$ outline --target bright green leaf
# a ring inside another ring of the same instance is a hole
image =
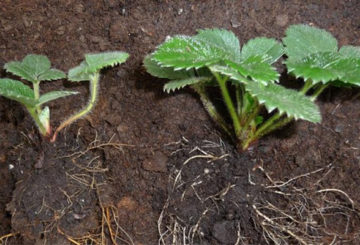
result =
[[[321,122],[321,115],[318,106],[307,97],[300,93],[294,90],[288,89],[274,83],[270,83],[265,86],[265,85],[254,82],[251,83],[248,83],[245,87],[246,90],[254,96],[257,97],[258,101],[263,104],[267,109],[270,112],[276,109],[278,109],[280,113],[286,113],[289,117],[293,117],[296,119],[303,119],[315,123]]]
[[[110,51],[112,52],[107,52],[91,54],[86,54],[85,56],[85,60],[88,66],[88,70],[91,72],[97,72],[103,68],[110,66],[114,66],[123,63],[128,59],[129,55],[128,53],[119,51]]]
[[[246,79],[235,69],[229,66],[221,65],[213,65],[208,68],[213,72],[219,73],[226,76],[227,76],[237,83],[239,83],[238,82],[247,84],[247,79]]]
[[[253,80],[264,84],[268,84],[270,82],[277,81],[280,75],[279,74],[269,63],[265,62],[264,61],[262,57],[258,56],[250,56],[250,57],[240,63],[225,62],[227,63],[227,64],[238,71],[241,75],[245,77],[249,77]]]
[[[184,88],[186,86],[196,84],[203,82],[205,82],[209,80],[209,78],[205,77],[192,77],[190,78],[178,80],[173,80],[169,82],[164,85],[164,91],[168,92],[169,93],[178,89]]]
[[[156,77],[162,78],[173,79],[184,79],[190,77],[194,75],[192,71],[180,70],[175,71],[173,68],[169,67],[163,67],[159,65],[156,61],[155,62],[149,54],[148,56],[146,56],[143,62],[146,69],[148,73]]]
[[[306,57],[301,60],[296,60],[290,59],[285,62],[287,66],[289,72],[293,73],[297,77],[301,77],[305,80],[310,79],[315,83],[321,82],[326,83],[338,79],[338,70],[334,66],[335,63],[339,61],[340,57],[337,52],[324,52],[322,53],[315,53],[310,55]]]
[[[166,67],[172,67],[176,70],[180,70],[184,69],[199,68],[211,65],[216,63],[224,59],[230,59],[229,55],[215,45],[211,45],[207,42],[189,37],[185,36],[177,36],[170,39],[159,46],[157,50],[153,54],[153,60],[157,61],[161,66]]]
[[[255,38],[250,40],[242,47],[241,54],[241,60],[246,60],[253,56],[257,56],[262,57],[264,62],[271,64],[277,61],[284,53],[284,49],[281,43],[280,43],[274,39],[262,37],[258,37],[260,38]]]
[[[5,78],[6,79],[0,79],[0,95],[12,100],[14,100],[23,104],[30,107],[35,106],[35,101],[33,91],[31,88],[25,85],[19,81]]]
[[[41,105],[50,101],[55,100],[59,98],[60,98],[72,95],[78,94],[80,92],[74,91],[52,91],[45,94],[41,95],[37,104],[37,105]]]
[[[311,54],[315,53],[324,52],[337,52],[337,41],[332,35],[332,34],[322,29],[317,28],[306,25],[301,24],[299,25],[293,25],[286,29],[286,36],[283,40],[283,42],[286,47],[285,52],[289,59],[299,60],[304,58]]]
[[[223,29],[207,29],[203,30],[198,30],[198,34],[193,37],[195,39],[203,41],[222,50],[223,52],[227,54],[228,59],[229,59],[234,62],[239,62],[240,60],[240,44],[238,39],[233,32]]]

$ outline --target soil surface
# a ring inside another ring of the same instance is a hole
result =
[[[66,71],[80,62],[86,53],[120,49],[132,55],[124,65],[102,71],[98,104],[89,116],[76,122],[60,134],[56,143],[52,145],[40,137],[30,117],[20,104],[0,97],[0,244],[287,244],[360,244],[360,146],[360,89],[326,89],[317,102],[321,109],[323,120],[321,125],[298,121],[264,138],[246,152],[240,153],[221,134],[203,109],[197,96],[187,89],[166,96],[162,91],[164,80],[154,78],[147,74],[142,65],[142,59],[169,35],[182,34],[193,35],[197,29],[216,27],[229,29],[237,35],[242,43],[259,35],[282,39],[285,30],[290,24],[303,23],[314,25],[331,31],[341,44],[360,45],[360,1],[345,1],[251,0],[245,1],[131,0],[43,1],[39,0],[17,1],[3,0],[0,4],[0,68],[8,61],[20,60],[28,53],[45,54],[50,58],[54,67]],[[54,127],[85,104],[89,93],[86,82],[74,84],[64,81],[43,83],[42,92],[66,88],[78,91],[82,94],[50,103],[52,123]],[[295,87],[303,81],[288,77],[284,71],[280,81],[290,87]],[[2,69],[1,77],[9,76]]]

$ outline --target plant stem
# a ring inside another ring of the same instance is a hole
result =
[[[242,108],[244,103],[243,102],[244,89],[243,89],[242,85],[238,84],[236,85],[235,86],[236,91],[235,89],[236,100],[237,104],[236,103],[237,113],[238,117],[241,117],[242,113]]]
[[[40,97],[40,86],[39,88],[40,82],[38,81],[34,82],[33,85],[34,97],[35,101],[38,101]],[[41,112],[41,108],[38,104],[36,107],[36,111],[39,115]]]
[[[96,103],[97,97],[97,93],[99,81],[100,76],[98,72],[92,75],[89,82],[90,82],[90,97],[87,105],[80,111],[74,115],[62,122],[56,130],[51,140],[51,142],[55,142],[58,133],[63,129],[82,117],[83,117],[90,112]]]
[[[313,85],[312,81],[313,80],[310,79],[306,80],[306,81],[303,87],[300,91],[301,93],[305,95],[308,91]]]
[[[26,108],[33,119],[38,127],[40,132],[43,136],[46,136],[48,133],[46,129],[40,120],[38,115],[40,115],[37,112],[37,108],[33,107],[26,107]]]
[[[319,95],[323,92],[323,90],[327,88],[329,84],[321,84],[315,91],[311,97],[310,99],[313,101],[315,101]]]
[[[226,123],[222,117],[218,112],[216,109],[216,108],[211,101],[208,96],[204,86],[201,84],[195,84],[191,86],[198,94],[199,94],[201,102],[210,116],[231,138],[232,134]]]
[[[237,136],[240,134],[241,130],[240,122],[234,106],[231,98],[226,85],[226,81],[229,79],[226,76],[222,78],[218,73],[214,72],[213,74],[217,80],[221,90],[223,98],[228,110],[232,120],[235,132],[236,137]]]

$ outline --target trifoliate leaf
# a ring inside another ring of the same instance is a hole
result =
[[[301,119],[316,123],[321,122],[321,117],[318,106],[313,102],[309,98],[298,92],[294,90],[288,89],[274,83],[270,83],[266,85],[254,82],[246,84],[245,88],[248,92],[258,99],[258,101],[264,105],[267,109],[270,112],[276,109],[278,109],[280,113],[286,113],[288,117],[293,117],[296,119]]]
[[[293,25],[286,29],[286,37],[282,39],[285,46],[285,53],[288,57],[288,59],[292,59],[299,60],[304,58],[309,55],[314,53],[327,52],[337,52],[337,41],[332,35],[332,34],[322,29],[301,24],[302,25]]]
[[[300,60],[289,59],[285,62],[287,66],[289,72],[293,73],[297,77],[301,77],[305,80],[310,79],[315,83],[321,82],[326,83],[335,80],[339,77],[338,73],[338,69],[333,65],[340,60],[340,55],[336,52],[322,52],[320,53],[315,53],[308,56]]]
[[[262,37],[258,37],[260,38],[255,38],[250,40],[242,47],[241,54],[241,60],[246,60],[251,57],[254,56],[258,56],[262,57],[264,62],[271,64],[277,61],[284,53],[284,49],[281,43],[280,43],[274,39]]]
[[[37,105],[41,105],[50,101],[55,100],[59,98],[60,98],[72,95],[78,94],[80,92],[74,91],[52,91],[45,94],[41,95],[37,103]]]
[[[156,61],[155,62],[149,54],[148,56],[146,56],[143,62],[146,69],[148,73],[156,77],[162,78],[173,79],[184,79],[195,75],[193,73],[192,71],[180,70],[175,71],[172,67],[163,67],[159,65]]]
[[[360,58],[360,47],[358,46],[342,46],[339,51],[340,54],[345,57],[350,58]]]
[[[227,58],[234,62],[239,62],[240,60],[240,44],[238,39],[233,32],[223,29],[205,29],[203,30],[198,30],[198,34],[193,37],[194,38],[198,40],[201,40],[220,49],[225,53],[227,53]]]
[[[186,86],[195,84],[208,81],[211,78],[205,77],[192,77],[190,78],[178,80],[173,80],[169,82],[164,85],[164,91],[168,92],[169,93],[178,89],[184,88]]]
[[[97,72],[103,68],[110,66],[114,66],[125,62],[129,56],[129,54],[124,52],[117,51],[113,51],[111,52],[107,52],[91,54],[86,54],[85,56],[85,60],[88,66],[88,71],[93,72]]]
[[[250,56],[245,60],[240,63],[235,63],[226,61],[227,64],[238,71],[242,76],[249,77],[253,80],[259,82],[263,84],[267,84],[270,82],[277,81],[280,75],[278,73],[270,64],[264,61],[262,57],[258,56]]]
[[[12,100],[14,100],[23,104],[26,106],[31,107],[35,106],[36,100],[35,102],[33,90],[31,88],[24,84],[19,81],[14,80],[4,78],[6,79],[0,79],[0,95]]]
[[[217,63],[218,62],[225,59],[231,59],[231,57],[220,48],[215,45],[211,45],[207,42],[197,39],[191,37],[183,36],[178,36],[171,38],[158,47],[157,51],[153,52],[153,60],[157,61],[161,66],[166,67],[172,67],[176,70],[188,69],[195,68],[199,68]]]
[[[25,57],[22,62],[16,61],[9,62],[5,64],[4,68],[9,72],[31,82],[37,82],[47,80],[54,80],[64,78],[65,74],[59,70],[51,69],[50,70],[51,64],[47,56],[30,54]]]

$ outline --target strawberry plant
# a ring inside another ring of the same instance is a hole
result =
[[[85,54],[85,60],[83,61],[77,66],[69,70],[68,75],[68,80],[73,81],[71,82],[89,81],[90,98],[86,106],[81,110],[77,113],[67,119],[59,125],[54,134],[51,141],[54,142],[56,139],[58,133],[64,128],[72,123],[88,114],[94,107],[96,103],[98,94],[98,88],[100,80],[100,71],[104,68],[110,66],[114,66],[125,62],[129,56],[126,52],[114,51],[112,52],[108,52],[92,54]]]
[[[329,85],[344,86],[360,86],[360,47],[356,46],[344,46],[338,49],[337,40],[327,31],[314,27],[300,24],[290,26],[286,31],[286,37],[282,39],[285,46],[285,53],[288,57],[285,63],[289,72],[297,77],[303,78],[305,83],[301,91],[304,94],[311,93],[311,99],[315,100],[324,89]]]
[[[226,133],[232,137],[240,149],[244,150],[248,148],[250,144],[265,135],[281,127],[294,119],[301,119],[316,123],[322,121],[318,107],[307,97],[303,93],[285,88],[276,83],[279,77],[278,71],[272,66],[284,53],[282,44],[273,39],[261,37],[249,40],[241,49],[238,38],[232,32],[221,29],[200,30],[196,36],[185,36],[181,35],[170,38],[160,45],[155,52],[144,58],[144,65],[149,73],[157,77],[172,80],[164,85],[164,91],[169,92],[188,86],[198,93],[203,104],[209,114],[214,120]],[[218,110],[213,98],[208,92],[208,86],[214,86],[219,88],[228,113],[228,117]],[[264,107],[271,115],[264,118],[261,112]]]
[[[6,71],[15,75],[29,82],[32,86],[32,88],[20,81],[7,78],[0,79],[0,95],[12,100],[14,100],[24,105],[27,110],[35,122],[40,132],[44,136],[48,136],[51,134],[50,119],[50,111],[47,106],[43,108],[43,105],[48,102],[66,96],[77,94],[77,92],[71,91],[53,91],[40,95],[40,82],[54,80],[62,79],[66,77],[65,73],[57,69],[53,69],[49,60],[46,56],[30,54],[25,57],[22,61],[14,61],[6,63],[4,67]]]

